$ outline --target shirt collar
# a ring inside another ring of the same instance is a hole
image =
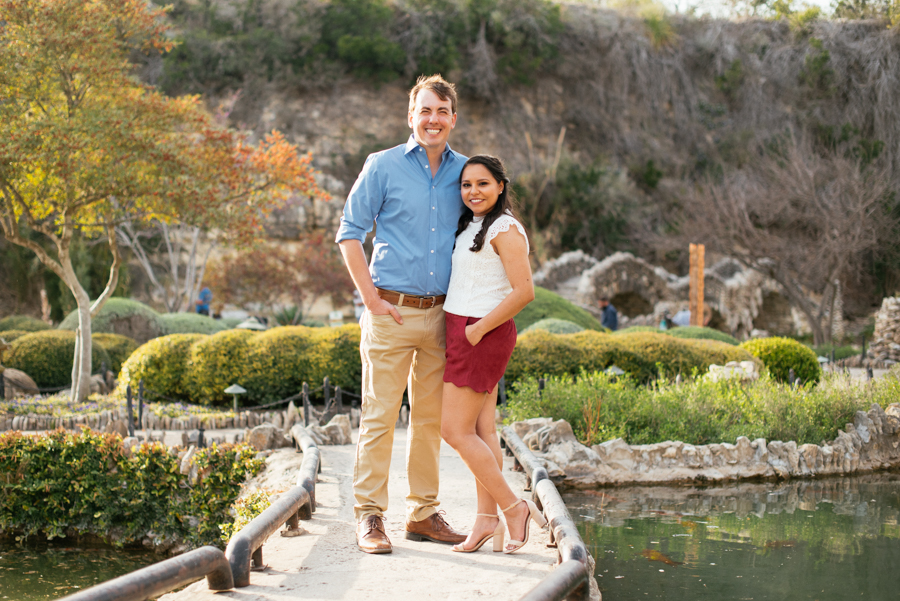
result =
[[[418,143],[415,139],[414,134],[410,134],[410,136],[406,144],[404,153],[407,154],[414,151],[420,147]],[[453,155],[453,152],[448,142],[447,144],[446,142],[444,151],[442,153],[442,159],[446,159]]]

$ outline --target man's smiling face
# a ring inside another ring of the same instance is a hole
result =
[[[457,116],[452,110],[452,104],[450,99],[442,100],[433,90],[425,89],[418,93],[414,107],[408,114],[408,122],[414,133],[415,138],[418,144],[428,150],[434,150],[443,151],[451,130],[455,127]]]

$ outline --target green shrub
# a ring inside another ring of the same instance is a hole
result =
[[[0,339],[4,339],[7,343],[11,343],[17,339],[33,332],[22,330],[7,330],[5,331],[0,331]]]
[[[222,542],[227,545],[234,534],[238,532],[269,507],[271,506],[270,496],[266,491],[259,489],[249,494],[248,496],[236,501],[233,506],[234,514],[234,520],[229,523],[220,524],[219,527],[222,532]]]
[[[84,428],[79,434],[58,430],[42,436],[29,437],[13,431],[0,435],[0,472],[5,475],[0,481],[0,531],[16,533],[19,540],[36,535],[49,539],[66,537],[70,533],[96,535],[118,545],[139,543],[151,530],[161,538],[179,537],[193,547],[210,544],[223,546],[218,526],[229,519],[228,511],[239,493],[244,480],[258,473],[264,464],[247,445],[216,445],[198,451],[193,460],[200,476],[193,482],[179,472],[179,459],[160,443],[145,444],[126,454],[119,436],[95,433]]]
[[[852,420],[856,411],[866,410],[874,403],[885,406],[895,401],[900,391],[900,376],[877,379],[867,387],[854,386],[843,374],[828,375],[821,385],[787,386],[765,375],[755,382],[743,383],[733,380],[714,382],[704,377],[689,379],[680,384],[660,380],[653,386],[642,386],[627,376],[613,378],[606,374],[583,372],[574,380],[568,375],[549,378],[539,397],[536,378],[527,378],[511,391],[507,408],[509,422],[536,417],[549,417],[568,420],[579,439],[589,444],[596,444],[619,436],[631,444],[647,444],[676,440],[691,444],[732,443],[740,436],[814,444],[834,439],[839,429]]]
[[[617,335],[626,334],[630,334],[642,332],[665,333],[668,331],[661,331],[658,327],[652,326],[637,325],[624,328],[617,330],[613,333]]]
[[[250,330],[227,330],[199,340],[191,347],[187,365],[186,386],[192,401],[202,404],[224,404],[231,401],[231,397],[223,391],[233,384],[240,384],[250,392],[252,386],[255,393],[259,391],[254,387],[260,382],[257,374],[251,375],[248,368],[249,349],[249,339],[258,333]],[[253,397],[245,396],[239,400],[246,402],[251,398],[256,398],[254,393]],[[242,382],[254,383],[249,387]]]
[[[540,287],[535,287],[535,299],[524,308],[515,318],[517,330],[521,332],[531,325],[543,319],[552,318],[573,322],[586,329],[602,331],[604,329],[598,320],[585,310],[573,304],[567,300],[551,291]]]
[[[93,333],[112,333],[127,336],[141,343],[165,334],[165,325],[157,312],[148,306],[132,299],[113,297],[108,300],[98,314],[91,321],[91,329]],[[60,324],[58,329],[74,331],[78,326],[78,312],[73,310]]]
[[[303,326],[283,326],[256,333],[251,337],[238,338],[232,332],[250,332],[243,330],[235,330],[220,334],[211,338],[209,344],[224,344],[226,349],[240,344],[239,340],[246,340],[246,357],[243,362],[244,369],[233,377],[237,378],[220,388],[223,389],[232,383],[238,383],[248,391],[246,399],[253,402],[264,403],[288,397],[300,391],[305,380],[314,386],[312,379],[316,350],[311,329]],[[227,344],[224,342],[226,334],[230,334]]]
[[[728,334],[712,328],[697,326],[679,326],[666,331],[668,334],[677,338],[696,339],[704,339],[715,340],[732,345],[739,345],[740,341]]]
[[[205,315],[194,313],[166,313],[159,316],[165,327],[166,334],[204,334],[211,335],[224,330],[229,329],[229,326]]]
[[[514,383],[529,376],[541,377],[552,375],[559,375],[577,373],[582,363],[582,351],[569,336],[554,335],[541,329],[519,336],[507,367],[505,375],[508,383]]]
[[[133,389],[137,389],[139,382],[143,379],[146,387],[157,393],[171,397],[187,399],[188,395],[186,376],[191,347],[195,343],[206,338],[203,334],[174,334],[153,339],[136,349],[123,364],[119,373],[119,389],[124,390],[130,384]],[[148,397],[151,401],[156,399],[152,394]]]
[[[543,330],[555,334],[570,334],[585,331],[583,327],[570,321],[554,318],[547,318],[534,323],[522,330],[522,334],[537,330]]]
[[[850,345],[840,346],[822,345],[817,347],[811,347],[814,353],[818,356],[822,356],[830,359],[832,350],[833,349],[835,353],[835,361],[855,356],[861,354],[861,348]],[[2,337],[4,333],[0,332],[0,337]]]
[[[677,374],[689,375],[695,371],[706,372],[711,364],[722,365],[730,361],[753,360],[753,356],[741,348],[717,341],[681,339],[655,332],[637,332],[611,335],[588,330],[572,335],[555,335],[540,330],[520,336],[506,371],[506,377],[511,383],[528,377],[574,375],[583,369],[589,371],[603,370],[614,365],[628,373],[635,381],[646,382],[660,375],[660,371],[671,377]]]
[[[139,346],[137,342],[130,338],[116,334],[99,333],[92,335],[93,343],[100,346],[108,352],[110,358],[109,369],[118,375],[122,365]]]
[[[224,325],[226,329],[230,329],[234,328],[245,320],[244,318],[229,317],[229,318],[224,317],[216,321]]]
[[[360,326],[356,324],[348,324],[337,328],[323,327],[313,329],[313,338],[316,342],[317,354],[313,362],[314,368],[309,384],[314,387],[318,386],[327,375],[332,386],[340,386],[344,390],[356,393],[360,392],[362,376],[362,366],[359,347],[361,334]]]
[[[336,328],[310,328],[303,326],[276,327],[262,332],[247,330],[228,330],[209,336],[198,334],[175,334],[154,339],[137,349],[122,366],[119,378],[120,391],[130,384],[134,389],[142,378],[146,388],[166,396],[204,405],[231,406],[232,398],[223,391],[232,384],[239,384],[248,391],[238,399],[246,406],[278,400],[298,393],[306,381],[315,390],[327,375],[333,385],[356,394],[360,388],[362,367],[359,353],[360,327],[353,324]]]
[[[29,316],[14,315],[0,319],[0,333],[10,330],[19,330],[31,332],[41,331],[51,329],[51,326],[39,319]]]
[[[739,346],[762,361],[773,378],[782,382],[788,382],[789,372],[793,368],[795,376],[803,382],[818,382],[821,376],[821,368],[818,362],[816,354],[808,347],[795,340],[782,337],[771,337],[748,340]]]
[[[5,360],[6,367],[18,369],[29,375],[40,388],[52,388],[70,385],[75,349],[75,333],[70,331],[48,330],[28,334],[19,338],[14,342]],[[112,363],[110,357],[106,350],[99,344],[92,344],[92,373],[98,373],[103,362],[109,367]]]

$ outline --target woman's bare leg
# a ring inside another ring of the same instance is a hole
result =
[[[502,454],[497,436],[495,422],[496,388],[490,393],[479,393],[468,387],[458,387],[450,383],[444,383],[442,418],[442,436],[459,454],[476,478],[477,484],[478,513],[497,514],[498,507],[505,508],[516,503],[518,499],[502,475]],[[519,540],[524,534],[527,507],[523,503],[506,514],[511,531],[510,536]],[[494,518],[478,517],[469,539],[463,544],[467,549],[493,531],[498,522]]]

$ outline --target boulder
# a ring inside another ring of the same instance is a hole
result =
[[[281,429],[272,424],[265,423],[253,428],[246,437],[248,444],[258,451],[262,451],[280,448],[291,445],[285,437]]]
[[[24,372],[20,370],[12,368],[6,368],[3,370],[5,399],[11,399],[18,395],[32,395],[38,392],[37,384]]]
[[[350,421],[349,415],[339,414],[333,417],[324,428],[325,432],[328,436],[330,442],[327,444],[340,445],[345,445],[352,444]]]

